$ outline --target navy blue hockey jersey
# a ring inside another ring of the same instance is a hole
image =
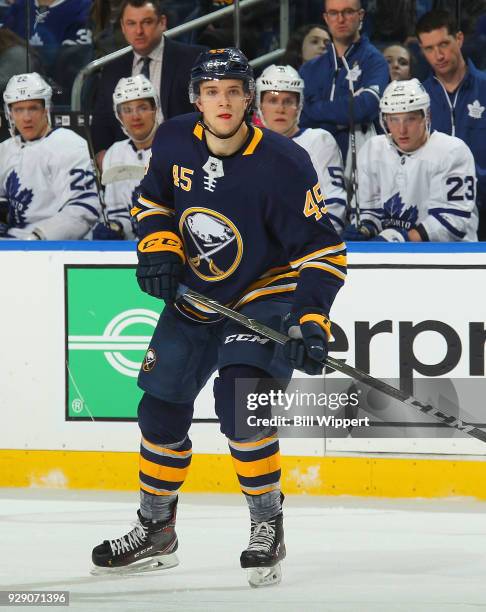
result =
[[[346,269],[345,246],[331,224],[313,165],[306,151],[289,139],[268,130],[251,127],[246,141],[240,150],[228,157],[215,157],[207,148],[203,126],[198,122],[199,114],[190,114],[171,119],[160,126],[154,140],[150,165],[140,187],[139,205],[132,208],[132,216],[136,217],[141,238],[156,232],[173,232],[182,238],[186,259],[184,284],[212,298],[237,308],[259,298],[280,295],[287,296],[296,314],[307,309],[328,314],[335,295],[344,282]],[[204,321],[206,316],[182,305],[186,315],[191,313]]]

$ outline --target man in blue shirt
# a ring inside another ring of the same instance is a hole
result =
[[[305,63],[300,71],[305,84],[303,110],[300,122],[301,127],[323,128],[331,132],[336,139],[343,155],[343,160],[347,160],[350,127],[354,122],[358,146],[367,136],[374,135],[373,122],[378,119],[380,98],[389,80],[388,66],[381,53],[371,44],[366,36],[361,36],[360,31],[364,15],[360,0],[326,0],[324,6],[324,19],[332,36],[332,42],[327,53]],[[349,168],[349,159],[346,164]]]
[[[431,99],[431,128],[458,137],[468,145],[472,152],[475,160],[477,180],[477,203],[479,215],[478,239],[486,241],[486,75],[478,70],[470,60],[466,62],[461,52],[464,36],[458,29],[453,16],[446,11],[431,11],[423,16],[417,23],[416,31],[423,52],[434,73],[423,84]]]

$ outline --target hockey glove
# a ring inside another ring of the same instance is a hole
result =
[[[172,232],[163,231],[151,234],[139,241],[137,250],[138,264],[136,272],[137,280],[141,290],[154,297],[173,302],[176,298],[178,285],[183,273],[185,259],[181,239]]]
[[[124,229],[119,221],[111,221],[107,224],[103,223],[99,223],[94,227],[93,232],[93,240],[121,240],[125,239]]]
[[[405,242],[409,241],[408,232],[407,230],[400,228],[387,228],[375,237],[370,239],[373,241],[378,241],[401,242]]]
[[[368,221],[364,221],[361,225],[359,229],[354,225],[349,225],[345,228],[341,237],[345,241],[363,241],[372,239],[376,234],[377,230],[374,224]]]
[[[283,347],[285,357],[289,361],[293,368],[304,372],[310,375],[316,375],[322,372],[328,352],[328,340],[330,336],[330,324],[329,319],[321,314],[308,313],[303,315],[297,320],[290,315],[287,322],[289,339]]]

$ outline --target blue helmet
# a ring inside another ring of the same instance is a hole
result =
[[[194,104],[199,94],[201,81],[230,79],[234,79],[243,81],[244,90],[253,96],[255,89],[255,81],[253,75],[253,71],[245,55],[238,48],[230,47],[228,48],[211,50],[202,52],[197,59],[191,71],[189,87],[189,94],[190,102]]]

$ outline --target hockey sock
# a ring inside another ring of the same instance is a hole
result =
[[[245,442],[228,441],[236,473],[242,490],[246,497],[257,497],[261,498],[250,505],[250,512],[260,513],[267,512],[266,508],[272,508],[272,517],[275,513],[274,496],[263,497],[267,493],[275,493],[278,500],[280,499],[280,487],[281,465],[278,438],[271,436],[257,441]]]
[[[187,436],[183,441],[171,444],[153,444],[142,437],[140,449],[140,493],[141,497],[140,510],[144,518],[158,521],[170,519],[172,503],[177,496],[177,492],[184,482],[190,465],[192,453],[192,442]]]
[[[281,500],[281,494],[279,489],[278,489],[259,495],[251,495],[245,494],[245,497],[248,504],[251,519],[258,523],[266,521],[281,513],[282,509]]]

